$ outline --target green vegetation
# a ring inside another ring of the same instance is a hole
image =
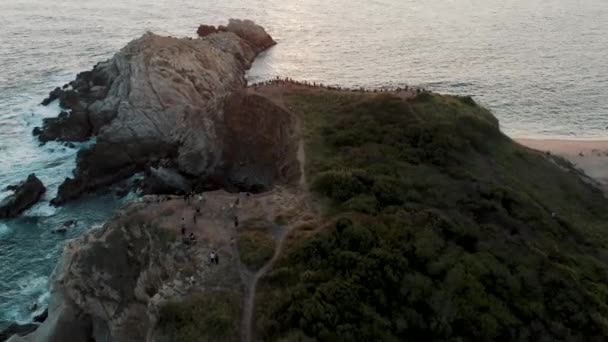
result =
[[[306,131],[307,177],[314,192],[328,203],[326,225],[310,238],[296,242],[260,283],[256,318],[257,336],[263,341],[401,341],[548,341],[553,340],[588,341],[608,336],[608,255],[607,251],[608,203],[602,194],[539,153],[520,147],[500,132],[495,118],[469,98],[426,94],[409,103],[389,95],[369,96],[323,92],[287,97],[288,104],[303,116]]]
[[[161,307],[159,314],[158,329],[163,338],[160,340],[187,342],[212,341],[237,341],[239,336],[238,330],[239,314],[239,300],[235,295],[228,292],[208,291],[208,292],[192,295],[180,301],[168,302]]]
[[[238,233],[237,244],[241,260],[250,270],[255,271],[259,269],[271,259],[274,254],[275,244],[271,236],[264,232],[259,230],[247,230]]]

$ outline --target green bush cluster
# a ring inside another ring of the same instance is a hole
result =
[[[193,294],[179,301],[166,302],[159,310],[159,319],[157,325],[161,337],[159,340],[186,342],[205,341],[237,341],[239,337],[238,328],[240,303],[237,295],[223,291],[208,291],[204,293]]]
[[[308,240],[298,241],[260,284],[258,299],[257,332],[261,340],[380,341],[580,341],[601,340],[608,335],[608,276],[607,257],[608,203],[602,194],[546,159],[542,154],[530,151],[514,143],[499,131],[498,122],[490,113],[467,98],[433,95],[409,102],[389,96],[380,96],[366,101],[353,95],[339,96],[318,94],[289,97],[290,104],[304,117],[306,130],[307,173],[313,192],[331,201],[327,227]]]
[[[252,271],[256,271],[265,265],[274,255],[275,244],[273,238],[263,231],[255,230],[248,230],[240,232],[237,238],[237,245],[241,261]]]

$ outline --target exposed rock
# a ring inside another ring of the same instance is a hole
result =
[[[42,183],[34,174],[30,174],[26,180],[26,181],[19,185],[7,187],[12,190],[15,192],[0,202],[0,218],[8,218],[15,217],[25,210],[32,206],[34,204],[39,201],[46,189]]]
[[[46,122],[40,135],[41,139],[78,140],[84,139],[92,134],[97,135],[97,145],[78,153],[77,166],[73,179],[66,179],[52,203],[60,204],[81,194],[123,179],[163,158],[174,160],[180,173],[200,178],[211,177],[222,165],[223,135],[223,111],[226,100],[246,86],[244,75],[258,53],[274,44],[272,38],[259,26],[250,21],[231,20],[222,32],[197,39],[179,39],[159,36],[149,33],[130,43],[108,61],[97,64],[93,70],[79,74],[71,84],[73,90],[54,90],[49,98],[58,98],[63,106],[73,109],[71,115]]]
[[[53,140],[64,141],[85,141],[90,137],[92,128],[89,122],[88,113],[82,110],[77,110],[70,113],[63,112],[56,118],[47,118],[43,119],[43,128],[41,129],[37,127],[34,130],[34,135],[37,135],[40,141],[45,142]]]
[[[157,168],[152,167],[146,175],[142,185],[142,194],[173,194],[182,195],[192,191],[192,187],[189,181],[175,170],[165,168],[161,167]]]
[[[297,141],[294,137],[295,133],[295,120],[289,112],[266,98],[258,95],[237,94],[228,101],[225,110],[225,119],[224,151],[222,157],[224,164],[217,174],[224,186],[235,185],[242,191],[257,192],[267,190],[279,180],[291,183],[298,180],[300,175],[299,165],[297,161]]]
[[[33,322],[41,323],[43,322],[47,319],[48,315],[48,308],[46,308],[43,312],[39,314],[34,316],[33,318]]]
[[[208,25],[200,25],[197,31],[197,33],[200,37],[204,37],[210,34],[219,32],[217,30],[214,26]]]
[[[4,330],[0,332],[0,342],[7,341],[10,337],[14,335],[23,336],[28,334],[34,331],[38,328],[38,324],[34,324],[30,323],[21,325],[22,324],[13,323]]]
[[[284,228],[273,224],[275,216],[295,212],[307,212],[301,196],[280,188],[245,200],[243,196],[220,191],[205,193],[204,200],[193,199],[201,209],[196,226],[190,220],[186,230],[197,237],[195,244],[185,244],[180,233],[181,218],[192,213],[192,205],[182,199],[169,196],[145,196],[142,201],[130,204],[102,227],[90,231],[81,238],[69,242],[51,278],[49,316],[35,333],[15,341],[48,342],[86,342],[91,340],[113,342],[148,341],[153,342],[180,341],[169,337],[158,323],[162,307],[169,302],[186,301],[198,295],[225,293],[235,297],[235,311],[239,312],[245,292],[246,278],[243,278],[235,240],[239,230],[232,225],[234,211],[233,205],[240,197],[239,214],[245,227],[250,222],[265,222],[255,230],[274,229],[276,234]],[[209,258],[211,250],[219,254],[219,264],[210,265]],[[236,332],[238,336],[239,314],[233,317]]]
[[[174,156],[177,147],[151,140],[146,141],[142,139],[136,143],[128,144],[100,142],[90,148],[78,152],[77,161],[78,166],[74,179],[69,178],[60,185],[57,196],[50,202],[55,205],[61,204],[68,200],[73,199],[85,193],[127,178],[148,164],[167,156]]]
[[[265,31],[262,27],[257,25],[252,20],[247,20],[231,19],[227,27],[220,26],[217,30],[230,32],[234,33],[251,44],[257,54],[258,53],[266,49],[277,44]]]

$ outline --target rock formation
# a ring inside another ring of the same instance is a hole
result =
[[[26,180],[26,181],[21,184],[7,187],[6,188],[15,192],[0,202],[0,218],[8,218],[15,217],[39,201],[43,194],[46,190],[42,182],[34,174],[30,174]]]
[[[0,332],[0,342],[3,342],[9,339],[12,335],[22,336],[26,335],[34,331],[38,328],[38,324],[29,323],[21,325],[21,324],[14,323],[10,325],[5,329]]]
[[[192,186],[187,179],[174,170],[161,167],[157,168],[152,167],[147,174],[141,186],[143,194],[186,194],[192,191]]]
[[[69,110],[55,118],[45,120],[43,127],[35,131],[41,140],[81,141],[93,135],[97,136],[97,143],[90,148],[79,152],[73,179],[67,179],[60,187],[53,204],[60,204],[79,195],[125,178],[164,158],[174,160],[181,174],[201,179],[214,175],[227,162],[222,159],[224,147],[224,109],[227,100],[243,90],[246,83],[244,75],[258,53],[276,44],[263,28],[250,21],[231,20],[227,26],[220,26],[216,32],[197,39],[163,37],[148,33],[130,43],[111,59],[98,64],[90,71],[80,73],[68,89],[56,88],[42,104],[58,99],[62,107]]]

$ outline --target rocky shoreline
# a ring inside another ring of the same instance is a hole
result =
[[[57,100],[64,111],[56,118],[45,119],[42,127],[33,130],[42,143],[51,140],[70,142],[86,140],[95,135],[97,142],[92,147],[79,151],[73,178],[65,179],[51,203],[58,205],[78,197],[85,192],[94,191],[152,167],[162,165],[190,179],[200,187],[209,187],[209,183],[217,183],[221,186],[231,183],[240,188],[268,187],[263,181],[250,177],[246,180],[225,176],[227,165],[234,164],[224,146],[241,137],[228,135],[223,123],[231,100],[239,97],[246,84],[244,74],[258,54],[276,43],[259,25],[247,20],[231,20],[227,26],[222,26],[198,39],[162,37],[149,33],[131,42],[111,59],[98,64],[90,71],[80,73],[74,81],[52,91],[44,101],[45,105]]]
[[[64,180],[51,204],[60,205],[87,192],[96,191],[144,171],[144,180],[138,186],[143,194],[180,195],[222,188],[232,191],[260,192],[277,184],[293,182],[300,175],[295,153],[297,147],[293,142],[295,122],[283,109],[261,98],[246,93],[245,72],[259,53],[276,44],[263,28],[248,20],[231,19],[226,26],[215,27],[202,25],[197,39],[164,37],[148,33],[130,43],[112,58],[97,64],[92,70],[79,73],[75,80],[50,92],[42,106],[58,100],[62,111],[57,117],[44,119],[42,127],[34,128],[33,134],[43,143],[51,140],[69,143],[96,138],[95,144],[78,152],[74,177]],[[54,272],[49,316],[35,334],[23,338],[29,341],[84,341],[94,335],[97,341],[116,334],[123,335],[118,340],[125,341],[136,332],[146,334],[127,325],[122,333],[109,326],[100,331],[103,324],[122,325],[111,317],[85,318],[97,311],[82,296],[71,293],[70,286],[84,279],[75,276],[72,264],[97,262],[99,255],[90,255],[91,261],[81,249],[92,244],[90,239],[107,238],[108,229],[123,233],[119,224],[134,221],[129,215],[120,214],[100,232],[93,232],[83,238],[81,248],[71,243]],[[14,216],[38,200],[45,188],[32,174],[7,203],[6,216]],[[136,298],[152,296],[149,279],[173,271],[174,266],[167,265],[161,269],[149,270],[143,279],[139,273],[134,275],[132,287],[143,286]],[[111,298],[122,292],[124,281],[116,279],[117,283],[108,287],[104,296]],[[5,331],[7,338],[14,333],[24,335],[37,325],[15,326]],[[125,261],[126,270],[136,264],[149,263],[152,256],[140,250],[137,255],[146,259]],[[103,248],[114,248],[117,254],[132,248],[112,243]],[[140,245],[152,253],[163,253],[167,249],[147,247],[149,241]],[[134,311],[138,316],[146,307],[139,305]],[[91,294],[100,295],[101,288],[91,288]],[[165,253],[153,258],[171,260]],[[30,183],[42,186],[42,191],[33,189]],[[96,275],[105,277],[113,273],[108,271]],[[161,234],[153,237],[163,243]],[[252,110],[243,112],[243,104]],[[142,234],[150,234],[139,225]],[[86,278],[90,280],[96,276],[89,273]],[[30,197],[22,199],[22,192]]]

